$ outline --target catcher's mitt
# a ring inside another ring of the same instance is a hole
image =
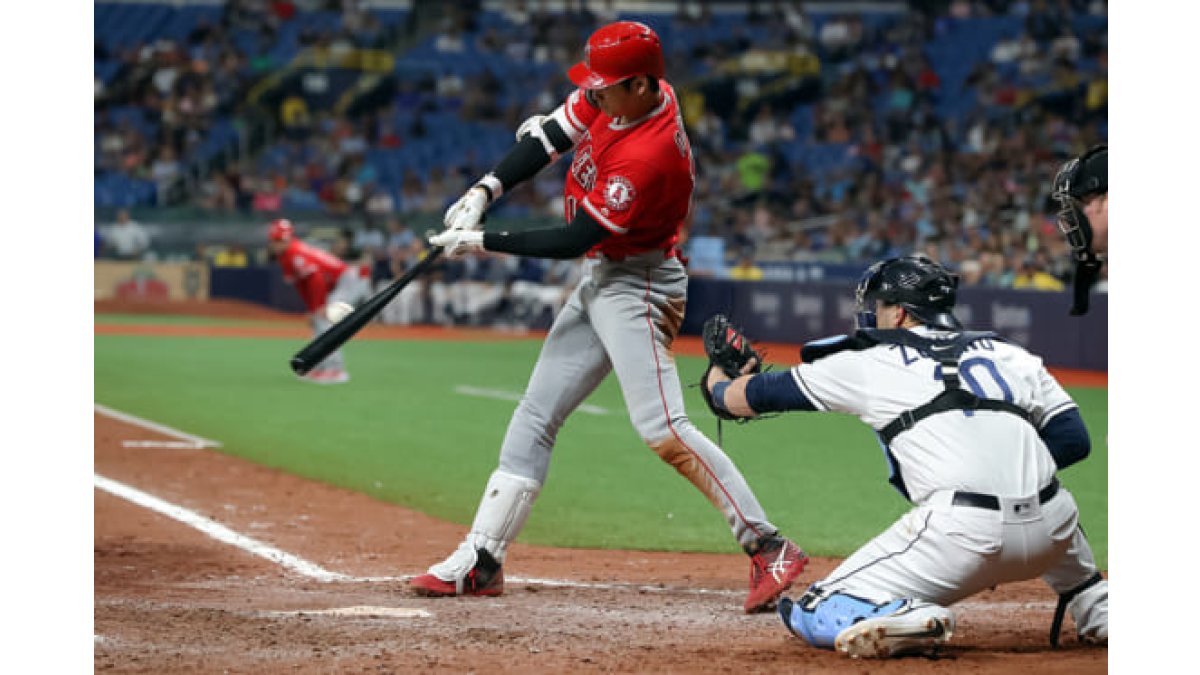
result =
[[[746,420],[716,406],[707,385],[708,376],[712,368],[719,368],[727,377],[736,378],[744,374],[762,372],[762,357],[751,345],[742,333],[729,322],[728,318],[721,314],[715,314],[704,323],[702,334],[706,353],[709,359],[709,365],[702,376],[700,383],[700,387],[706,403],[711,411],[719,418],[729,420]],[[743,371],[753,359],[755,365]]]

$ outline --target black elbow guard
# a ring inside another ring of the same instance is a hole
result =
[[[539,140],[531,134],[522,138],[499,163],[492,172],[501,183],[505,191],[534,176],[543,168],[550,164],[551,158],[546,152]]]

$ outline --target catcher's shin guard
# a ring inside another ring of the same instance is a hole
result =
[[[954,616],[948,609],[916,599],[899,599],[880,604],[841,592],[828,594],[814,587],[796,602],[786,598],[780,601],[779,613],[788,630],[815,647],[832,648],[851,657],[887,657],[928,651],[948,641],[954,629]]]

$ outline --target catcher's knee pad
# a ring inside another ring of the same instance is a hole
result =
[[[490,477],[470,531],[469,540],[474,547],[485,549],[499,562],[503,562],[508,545],[516,538],[523,527],[531,511],[533,503],[540,491],[541,483],[536,480],[497,469]]]
[[[795,602],[781,602],[779,606],[781,617],[790,632],[816,647],[833,648],[836,637],[846,628],[861,620],[888,615],[901,608],[905,601],[901,599],[879,604],[838,591],[830,594],[813,587]]]

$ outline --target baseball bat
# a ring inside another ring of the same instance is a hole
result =
[[[369,299],[323,333],[317,336],[291,358],[290,366],[297,375],[304,375],[350,339],[378,314],[385,306],[415,278],[429,268],[443,253],[443,247],[435,246],[430,248],[426,256],[399,278]]]

